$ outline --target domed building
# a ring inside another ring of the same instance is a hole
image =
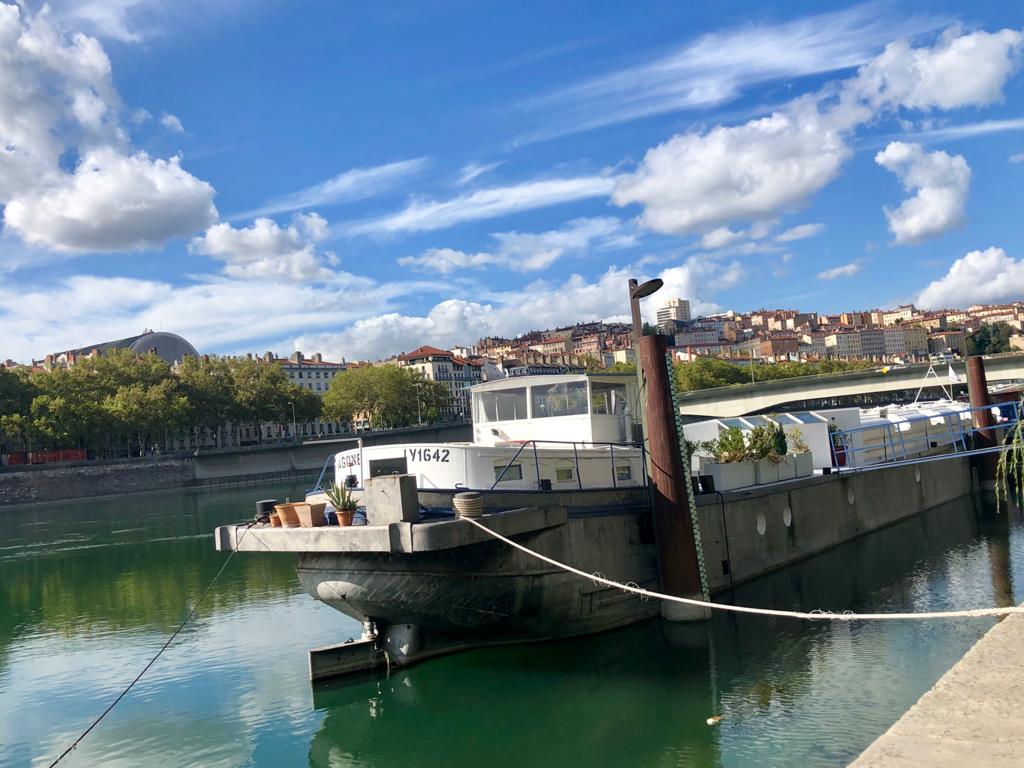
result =
[[[198,356],[198,352],[192,344],[177,334],[166,332],[155,332],[147,328],[143,333],[132,337],[90,345],[68,351],[47,355],[44,363],[45,367],[63,366],[68,367],[83,359],[102,355],[106,352],[115,349],[127,349],[138,355],[153,353],[172,366],[183,361],[186,356]]]

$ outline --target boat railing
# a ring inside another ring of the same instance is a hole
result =
[[[323,490],[323,482],[329,468],[333,465],[336,456],[333,452],[327,456],[314,487],[306,491],[306,495],[319,492]],[[355,442],[359,451],[360,457],[362,456],[363,444],[363,439],[360,437],[343,439],[342,442]]]
[[[579,441],[565,441],[542,439],[529,439],[521,442],[517,450],[497,475],[495,480],[490,489],[494,490],[503,479],[507,473],[528,447],[532,449],[538,489],[542,484],[538,444],[562,446],[571,446],[572,450],[578,488],[582,490],[583,486],[580,470],[579,447],[607,447],[609,451],[609,460],[612,488],[618,488],[617,469],[615,463],[615,449],[639,449],[641,453],[641,460],[643,481],[640,487],[646,487],[648,482],[644,451],[644,447],[638,443]]]
[[[901,413],[899,420],[868,425],[846,430],[831,432],[831,445],[835,463],[839,469],[854,469],[863,466],[904,461],[945,448],[950,453],[969,453],[973,450],[974,437],[978,432],[1002,431],[1017,424],[1021,415],[1019,402],[1010,402],[905,416]],[[980,411],[991,411],[995,422],[989,427],[974,427],[974,414]],[[916,428],[923,425],[923,431]]]

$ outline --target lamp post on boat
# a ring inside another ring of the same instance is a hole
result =
[[[630,307],[632,319],[634,359],[636,370],[638,390],[638,404],[644,387],[642,368],[640,364],[640,340],[643,334],[643,329],[640,310],[640,300],[653,294],[663,286],[663,280],[656,278],[639,285],[637,279],[628,279],[629,287]],[[641,403],[639,407],[641,419],[642,435],[642,441],[646,440],[647,433],[646,412]]]
[[[293,401],[289,401],[292,411],[292,439],[293,443],[297,442],[297,438],[296,415],[295,406]]]

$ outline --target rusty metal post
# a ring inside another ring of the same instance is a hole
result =
[[[643,336],[640,341],[640,362],[646,379],[647,391],[647,422],[650,465],[650,483],[659,561],[659,571],[662,591],[676,596],[701,599],[702,593],[695,541],[689,514],[686,487],[682,484],[690,482],[690,472],[683,464],[672,404],[668,370],[666,360],[667,340],[663,335]],[[662,607],[663,618],[676,621],[694,621],[707,619],[706,609],[665,602]]]
[[[996,432],[993,428],[994,420],[991,410],[983,357],[973,356],[967,359],[967,374],[969,401],[972,409],[973,425],[975,429],[973,444],[975,448],[994,448],[997,444]],[[979,482],[982,490],[994,490],[998,458],[995,452],[978,456]]]

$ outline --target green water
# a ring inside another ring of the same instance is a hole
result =
[[[298,587],[291,556],[239,554],[190,625],[135,689],[62,765],[69,766],[467,766],[843,766],[894,721],[993,623],[984,621],[841,624],[718,615],[706,626],[670,632],[657,621],[577,641],[475,651],[443,658],[385,677],[310,690],[305,650],[359,634],[357,623],[307,597]],[[278,487],[203,495],[173,494],[0,512],[0,767],[48,765],[158,649],[223,562],[209,535],[216,525],[248,516],[256,498],[300,496],[301,487]],[[736,602],[792,609],[915,610],[973,607],[1018,600],[1024,533],[1015,521],[979,524],[968,501],[928,513],[736,590]],[[713,714],[723,715],[716,728],[704,723]]]

